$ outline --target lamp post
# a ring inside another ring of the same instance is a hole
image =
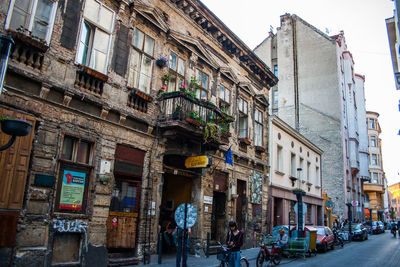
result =
[[[303,233],[303,206],[302,197],[306,194],[305,191],[301,190],[301,182],[300,173],[302,170],[302,168],[297,168],[299,184],[299,188],[293,190],[292,192],[296,195],[298,208],[298,218],[297,222],[298,238],[302,238],[304,234]]]

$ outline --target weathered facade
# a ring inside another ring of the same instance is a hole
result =
[[[0,236],[1,263],[19,266],[44,266],[70,264],[93,266],[115,265],[135,261],[156,251],[158,234],[165,230],[179,204],[190,203],[197,208],[198,219],[191,232],[192,243],[203,246],[208,232],[213,240],[223,240],[228,220],[235,219],[246,234],[246,247],[253,242],[254,231],[266,229],[267,186],[264,182],[268,171],[268,90],[277,83],[277,79],[263,62],[199,1],[155,0],[151,1],[73,0],[45,1],[11,1],[0,2],[1,33],[11,35],[16,43],[11,52],[3,94],[0,99],[0,114],[28,120],[34,126],[30,135],[20,138],[11,148],[0,153],[1,203],[0,225],[6,225]],[[207,156],[208,164],[196,168],[187,161],[189,156]],[[224,155],[228,148],[232,149],[233,165],[225,164]],[[0,132],[0,140],[3,144],[9,137]]]
[[[366,103],[352,101],[355,97],[354,64],[351,53],[348,51],[343,32],[335,36],[329,36],[319,30],[294,14],[283,14],[281,18],[281,25],[277,30],[276,34],[272,33],[260,44],[253,50],[273,70],[279,79],[279,84],[271,90],[271,99],[272,113],[295,129],[323,151],[322,160],[322,190],[327,190],[327,197],[332,198],[333,204],[332,212],[341,219],[348,218],[346,203],[357,200],[361,204],[364,198],[362,190],[362,179],[368,179],[360,175],[358,159],[359,152],[357,132],[357,106]],[[354,208],[357,218],[361,218],[362,203],[360,207]]]

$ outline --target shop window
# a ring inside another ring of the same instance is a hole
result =
[[[115,183],[115,187],[113,193],[110,208],[110,212],[117,212],[136,213],[138,212],[139,204],[138,206],[139,201],[140,183],[139,181],[134,181],[130,179],[122,179],[118,178]]]
[[[93,149],[94,145],[92,142],[69,136],[64,137],[61,153],[59,175],[57,189],[57,196],[56,200],[55,211],[62,212],[85,213],[87,202],[88,187],[93,163]]]
[[[197,98],[205,100],[209,99],[208,98],[209,80],[209,76],[201,71],[200,70],[196,69],[196,79],[198,87],[196,89],[196,94]]]
[[[186,61],[175,53],[174,52],[170,52],[169,61],[169,69],[170,79],[168,83],[168,91],[170,92],[174,91],[178,91],[179,88],[181,84],[185,84],[185,79]]]
[[[129,75],[128,86],[138,89],[148,94],[150,93],[151,83],[153,65],[153,61],[154,46],[155,42],[154,39],[137,29],[135,29],[133,41],[132,42],[133,48],[131,51],[130,63],[129,68]]]
[[[254,128],[255,132],[254,140],[255,146],[259,146],[262,147],[263,145],[263,113],[257,109],[255,111],[255,124]]]
[[[45,40],[49,44],[51,36],[56,11],[57,5],[57,1],[45,0],[11,0],[6,22],[6,29],[16,30],[20,29],[27,34],[26,30],[30,32],[32,36],[39,38],[39,40]]]
[[[87,0],[85,6],[84,13],[84,17],[81,28],[80,39],[78,46],[77,56],[76,58],[77,62],[102,73],[106,73],[110,46],[111,44],[111,36],[114,24],[114,12],[100,2],[93,0]]]

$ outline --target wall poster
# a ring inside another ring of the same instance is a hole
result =
[[[63,170],[61,191],[59,205],[59,209],[66,210],[70,210],[81,211],[83,206],[83,201],[85,189],[85,182],[87,173],[83,172],[72,171],[67,169]]]

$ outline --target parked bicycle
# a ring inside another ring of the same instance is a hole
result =
[[[257,256],[256,262],[256,266],[258,267],[262,267],[264,263],[268,263],[267,266],[274,264],[275,265],[279,265],[279,264],[281,260],[281,255],[282,251],[281,247],[276,246],[277,242],[273,241],[273,239],[271,235],[269,235],[265,237],[263,241],[260,245],[260,250]]]
[[[229,248],[228,248],[224,246],[219,242],[218,243],[221,248],[217,253],[217,258],[220,262],[220,267],[229,267],[229,255],[230,253]],[[247,259],[245,257],[241,257],[240,262],[240,267],[249,267],[249,263]]]
[[[341,246],[343,249],[344,245],[344,241],[341,235],[339,235],[338,231],[335,229],[333,229],[333,233],[335,238],[334,243],[335,246]]]

